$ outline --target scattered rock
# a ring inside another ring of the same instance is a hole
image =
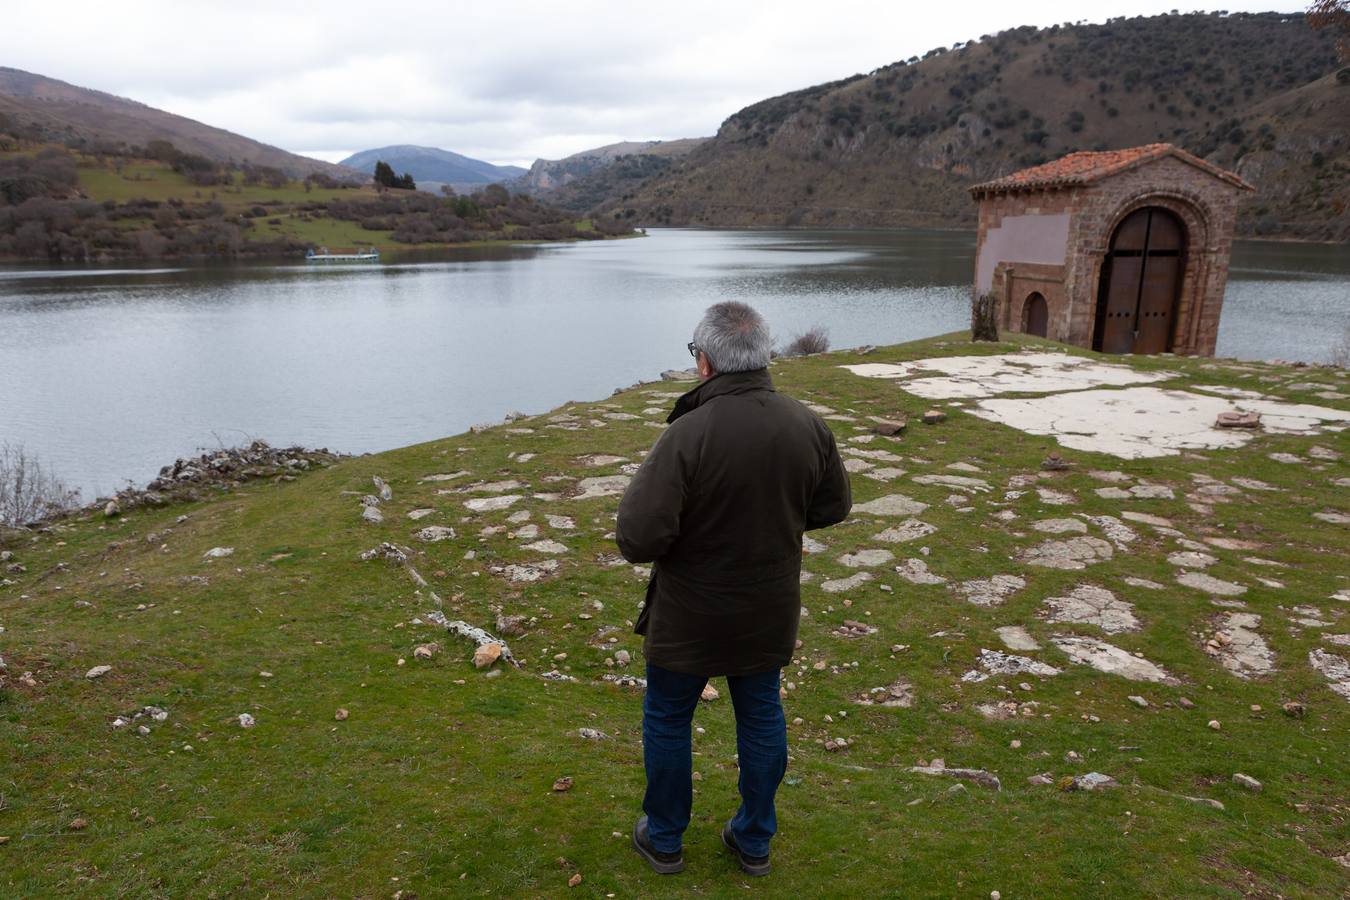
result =
[[[90,680],[97,679],[112,671],[112,665],[99,665],[91,668],[85,673],[85,677]]]
[[[887,543],[903,543],[919,539],[934,533],[937,529],[933,526],[920,520],[912,518],[872,536],[874,540]]]
[[[1099,671],[1120,676],[1130,680],[1170,684],[1179,683],[1176,679],[1159,666],[1108,643],[1096,639],[1072,635],[1054,635],[1050,641],[1068,656],[1076,664],[1086,665]]]
[[[928,509],[929,505],[900,494],[893,494],[881,497],[871,501],[854,505],[851,511],[855,514],[863,514],[881,516],[916,516]]]
[[[915,558],[905,560],[901,565],[895,567],[895,571],[901,578],[914,584],[944,584],[947,579],[930,572],[925,561]]]
[[[210,559],[223,558],[232,556],[234,552],[234,548],[230,547],[215,547],[210,549],[203,554],[204,558]]]
[[[573,778],[569,776],[563,776],[556,779],[551,787],[554,792],[566,792],[571,790],[573,786]]]
[[[1312,667],[1328,679],[1330,689],[1350,701],[1350,663],[1343,657],[1328,653],[1318,648],[1309,652],[1309,662]]]
[[[582,727],[577,730],[578,735],[584,739],[595,740],[601,740],[608,739],[608,735],[601,731],[587,727]]]
[[[1144,697],[1136,695],[1131,695],[1127,697],[1128,700],[1141,708],[1148,708],[1150,704]]]
[[[464,501],[464,506],[472,512],[489,512],[508,508],[523,499],[522,495],[510,494],[481,498],[476,498]]]
[[[438,542],[455,538],[456,533],[454,528],[446,526],[432,525],[423,528],[415,532],[415,537],[420,540],[426,542]]]
[[[344,708],[338,708],[335,712],[334,717],[335,721],[346,721],[349,717],[349,711]]]
[[[1086,534],[1088,528],[1086,523],[1080,519],[1070,518],[1058,518],[1032,522],[1032,528],[1042,533],[1059,534],[1067,533]]]
[[[1232,777],[1233,783],[1250,791],[1256,793],[1262,792],[1263,787],[1262,783],[1256,779],[1241,773],[1235,773]]]
[[[924,424],[929,425],[938,424],[947,420],[947,414],[939,409],[930,409],[923,414],[922,420]]]
[[[1247,587],[1235,583],[1215,578],[1201,572],[1187,571],[1177,576],[1176,581],[1183,585],[1212,594],[1222,596],[1238,596],[1247,592]]]
[[[361,515],[363,520],[371,524],[379,524],[383,522],[383,514],[376,506],[363,506]]]
[[[1225,428],[1235,428],[1254,429],[1260,426],[1260,414],[1256,412],[1235,411],[1219,412],[1214,427]]]
[[[1022,577],[1014,575],[996,575],[986,579],[976,579],[953,585],[952,590],[964,595],[967,600],[975,605],[989,607],[1002,605],[1011,594],[1026,587],[1026,582]]]
[[[1274,655],[1257,631],[1261,622],[1261,615],[1243,612],[1233,612],[1220,617],[1216,624],[1217,630],[1205,645],[1205,653],[1218,659],[1225,669],[1244,679],[1268,674],[1274,669]]]
[[[1119,787],[1119,783],[1114,778],[1098,772],[1090,772],[1084,775],[1072,778],[1071,785],[1068,790],[1089,792]]]
[[[1035,641],[1023,626],[1017,625],[996,627],[995,631],[1008,649],[1023,651],[1035,651],[1040,649],[1039,643]]]
[[[879,435],[886,436],[893,436],[903,434],[907,427],[907,419],[903,418],[893,419],[888,419],[874,418],[873,432]]]
[[[821,590],[830,593],[839,593],[854,589],[872,580],[874,576],[868,572],[859,572],[847,578],[824,581],[821,585]]]
[[[880,566],[889,562],[895,557],[891,551],[883,549],[864,549],[853,553],[844,554],[838,561],[843,565],[849,568],[860,568]]]
[[[1301,719],[1306,715],[1306,708],[1304,704],[1296,701],[1288,701],[1283,703],[1281,708],[1284,714],[1292,718]]]
[[[1048,622],[1096,625],[1109,635],[1138,630],[1139,623],[1129,602],[1119,599],[1110,590],[1089,584],[1081,584],[1071,590],[1067,596],[1049,598],[1044,602],[1048,608],[1046,618]]]
[[[413,653],[414,658],[426,660],[432,659],[441,649],[439,643],[431,642],[433,643],[422,644],[415,647]]]
[[[998,777],[994,774],[985,770],[968,768],[948,768],[942,760],[934,760],[930,766],[911,766],[908,771],[912,773],[948,777],[964,781],[969,781],[1001,792],[1001,783]]]
[[[1198,551],[1178,551],[1168,555],[1167,559],[1168,563],[1179,568],[1198,569],[1204,569],[1217,563],[1218,559],[1210,554]]]
[[[855,703],[868,706],[879,706],[893,708],[911,708],[914,701],[914,692],[913,685],[906,679],[901,677],[887,687],[875,687],[856,699]]]
[[[1081,536],[1062,540],[1048,540],[1034,547],[1024,549],[1018,558],[1026,564],[1050,568],[1073,570],[1086,568],[1089,564],[1112,559],[1113,553],[1111,545],[1105,541],[1094,537]]]
[[[473,655],[473,662],[476,668],[481,669],[490,667],[502,656],[502,645],[496,642],[489,642],[478,645]]]
[[[242,713],[237,716],[238,723],[241,728],[248,729],[255,727],[256,721],[254,717],[248,713]]]
[[[1061,670],[1053,666],[1026,657],[1009,654],[997,650],[981,649],[978,660],[980,668],[992,675],[1003,675],[1030,674],[1046,677],[1054,676],[1060,674]]]
[[[578,493],[572,496],[571,500],[583,500],[601,497],[620,495],[624,492],[631,480],[631,476],[625,475],[610,475],[580,479],[577,485]]]

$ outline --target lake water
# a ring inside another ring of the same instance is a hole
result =
[[[974,238],[969,232],[708,231],[664,229],[635,240],[443,252],[437,258],[376,267],[316,268],[299,263],[116,269],[0,267],[0,439],[29,449],[88,498],[152,478],[161,465],[204,448],[256,438],[355,452],[381,450],[453,434],[513,411],[542,412],[570,399],[598,399],[621,387],[691,363],[684,348],[704,307],[721,299],[753,302],[782,339],[818,324],[827,327],[834,348],[899,342],[967,327]],[[1343,246],[1242,243],[1235,250],[1218,347],[1220,355],[1325,361],[1350,325],[1350,252]]]

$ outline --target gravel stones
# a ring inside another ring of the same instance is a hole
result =
[[[1178,684],[1176,679],[1159,666],[1108,643],[1096,639],[1071,635],[1054,635],[1050,641],[1076,664],[1086,665],[1099,671],[1120,676],[1129,680],[1169,684]]]
[[[1216,623],[1216,633],[1205,643],[1205,652],[1218,660],[1223,667],[1236,676],[1244,679],[1268,674],[1274,669],[1274,655],[1257,631],[1261,623],[1261,616],[1253,613],[1235,612],[1221,616]]]
[[[1067,596],[1047,598],[1044,604],[1048,607],[1046,618],[1048,622],[1094,625],[1109,634],[1139,630],[1139,622],[1130,603],[1117,597],[1108,589],[1088,584],[1081,584],[1071,590]]]
[[[1019,555],[1019,559],[1029,565],[1068,570],[1084,569],[1091,563],[1112,559],[1113,553],[1111,545],[1105,541],[1094,537],[1081,536],[1062,540],[1048,540],[1037,546],[1025,549]]]
[[[864,514],[880,516],[916,516],[928,509],[929,505],[900,494],[892,494],[867,502],[854,505],[851,511],[855,514]]]
[[[1001,605],[1013,593],[1026,587],[1026,581],[1021,576],[1000,574],[986,579],[975,579],[953,585],[951,589],[964,596],[966,600],[978,606],[991,607]]]

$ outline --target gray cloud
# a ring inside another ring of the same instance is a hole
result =
[[[351,0],[286,5],[252,0],[230,3],[75,0],[28,6],[7,22],[6,64],[117,94],[294,150],[337,158],[351,151],[392,143],[430,144],[498,162],[527,163],[622,139],[663,139],[712,134],[733,111],[765,97],[864,71],[942,46],[1021,24],[1046,25],[1080,18],[1084,5],[1066,0],[1036,0],[1020,5],[986,2],[916,8],[910,4],[837,0],[826,7],[801,0],[734,2],[697,0],[671,5],[591,0],[557,3],[505,2],[493,4],[389,2],[373,6]],[[1167,11],[1173,1],[1120,0],[1109,15],[1154,14]],[[1264,3],[1228,4],[1230,11],[1263,9]]]

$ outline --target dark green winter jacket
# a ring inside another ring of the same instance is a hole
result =
[[[800,575],[803,532],[839,523],[850,513],[852,491],[831,431],[820,418],[801,403],[776,392],[766,368],[754,371],[716,375],[678,399],[668,419],[670,427],[662,434],[635,475],[620,504],[616,534],[620,550],[631,563],[655,562],[636,632],[645,636],[644,651],[648,662],[673,671],[705,676],[750,674],[784,667],[793,655],[800,614]]]

